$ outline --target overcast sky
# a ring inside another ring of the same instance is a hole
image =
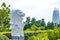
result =
[[[2,2],[6,2],[7,6],[9,3],[11,5],[11,9],[18,9],[22,10],[25,14],[25,17],[30,16],[31,18],[34,17],[38,20],[44,18],[45,20],[45,22],[52,21],[52,17],[53,11],[55,7],[59,9],[57,10],[60,10],[60,0],[0,0],[0,6]],[[25,21],[25,18],[24,19]]]

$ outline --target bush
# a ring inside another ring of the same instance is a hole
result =
[[[46,30],[46,32],[42,32],[40,30],[40,33],[36,34],[38,35],[36,35],[28,38],[31,40],[55,40],[60,39],[60,28],[56,28],[52,30]],[[42,31],[44,31],[43,29]]]
[[[37,40],[36,36],[32,36],[27,39],[29,40]]]
[[[48,35],[47,33],[42,33],[37,35],[38,40],[49,40]]]
[[[0,35],[0,40],[9,40],[9,38],[8,37],[4,35]]]
[[[53,29],[55,30],[47,30],[47,32],[49,40],[55,40],[60,39],[60,30],[57,28]]]

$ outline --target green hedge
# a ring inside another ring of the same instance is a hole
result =
[[[9,40],[9,38],[8,37],[4,35],[0,35],[0,40]]]
[[[45,32],[38,33],[37,36],[32,36],[27,39],[30,40],[55,40],[60,39],[60,28],[56,28],[52,30],[48,30]]]
[[[29,30],[31,31],[27,30],[24,32],[27,36],[29,36],[28,40],[39,40],[37,39],[41,40],[45,39],[43,40],[55,40],[60,39],[60,28],[56,28],[52,30],[37,30],[33,31]],[[12,32],[2,32],[2,34],[7,35],[9,36],[10,38],[11,36],[8,35],[12,34],[10,33]],[[35,36],[30,36],[28,35],[29,33],[34,35]],[[38,33],[36,36],[35,33]]]

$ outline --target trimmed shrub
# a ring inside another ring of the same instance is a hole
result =
[[[8,37],[4,35],[0,35],[0,40],[9,40],[9,38]]]
[[[29,40],[37,40],[36,36],[32,36],[27,39]]]

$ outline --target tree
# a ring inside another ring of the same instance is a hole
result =
[[[41,27],[41,20],[37,20],[35,24],[37,27]]]
[[[25,30],[31,27],[30,21],[30,17],[26,17],[26,22],[25,23],[24,30]]]
[[[26,17],[26,24],[29,24],[30,22],[30,17]]]
[[[37,19],[33,18],[31,20],[31,25],[33,25],[34,24],[35,26],[36,20]]]
[[[60,24],[58,24],[57,27],[60,27]]]
[[[51,24],[49,21],[47,24],[47,29],[49,29]]]
[[[9,17],[10,9],[10,5],[6,6],[6,3],[4,1],[1,6],[0,13],[0,25],[2,29],[4,26],[5,29],[9,28],[9,22],[10,18]],[[4,31],[5,31],[5,30],[4,29]]]
[[[46,26],[44,19],[42,19],[41,22],[41,26]]]
[[[54,27],[54,23],[52,22],[50,23],[49,21],[47,24],[47,29],[53,29]]]

